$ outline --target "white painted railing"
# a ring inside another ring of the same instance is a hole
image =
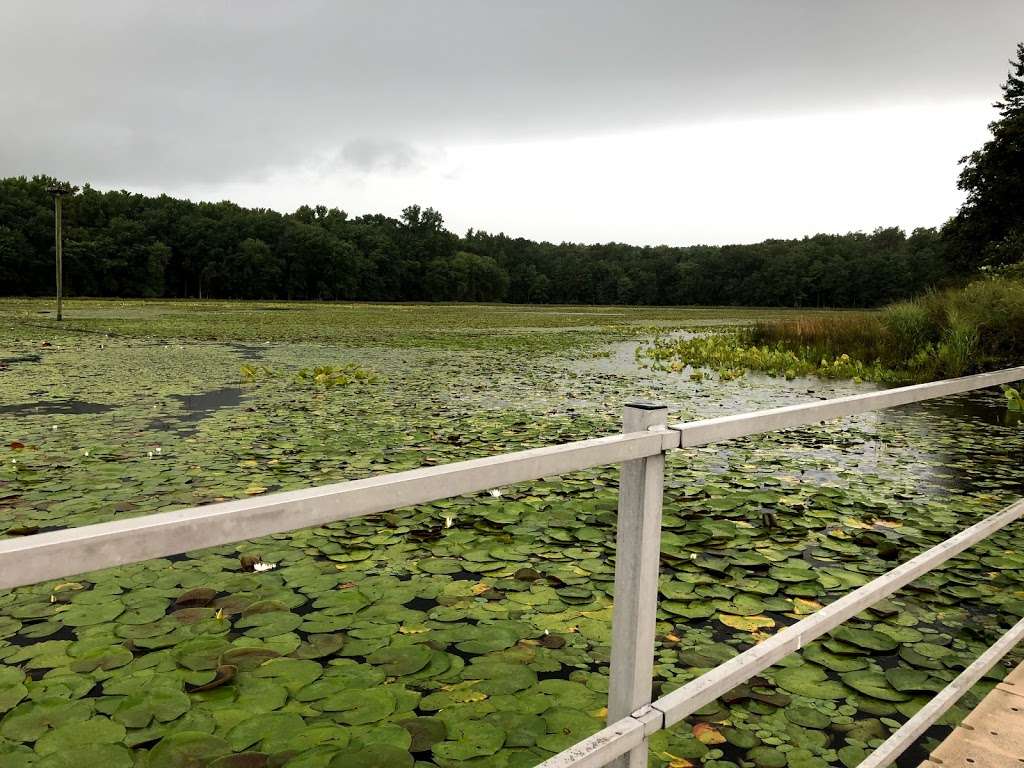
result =
[[[990,373],[670,426],[665,406],[636,402],[626,407],[622,434],[311,488],[109,522],[0,541],[0,590],[110,567],[421,504],[435,500],[604,465],[621,463],[608,720],[609,726],[541,764],[541,768],[605,766],[640,768],[647,766],[647,738],[656,731],[669,727],[837,625],[1024,515],[1024,499],[965,530],[656,701],[651,702],[655,617],[657,611],[664,459],[666,451],[724,441],[1024,380],[1024,366]],[[875,768],[893,760],[1024,636],[1024,619],[867,758],[864,768]]]

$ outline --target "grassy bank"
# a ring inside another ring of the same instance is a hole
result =
[[[759,322],[750,327],[717,336],[678,340],[659,340],[644,353],[660,366],[682,371],[688,366],[713,368],[724,378],[732,378],[749,369],[787,377],[814,375],[836,378],[859,378],[880,381],[925,381],[1020,364],[1024,357],[1024,280],[999,277],[978,281],[963,288],[929,293],[914,300],[893,304],[878,312],[851,313]]]

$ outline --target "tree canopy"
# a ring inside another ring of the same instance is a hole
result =
[[[951,254],[957,265],[962,268],[984,265],[1006,265],[1024,260],[1024,43],[1019,43],[1016,50],[1016,59],[1010,61],[1011,68],[1006,81],[1002,86],[1003,98],[993,105],[999,110],[999,118],[989,125],[992,137],[983,147],[962,159],[963,168],[957,185],[968,194],[965,202],[958,214],[947,226],[945,233],[951,244]]]
[[[352,217],[337,208],[303,206],[291,214],[244,208],[230,202],[208,203],[119,191],[99,191],[85,184],[80,194],[64,200],[65,290],[68,295],[139,297],[409,301],[503,301],[520,303],[693,304],[772,306],[874,306],[911,295],[947,277],[942,239],[935,229],[917,229],[908,236],[898,228],[741,245],[676,247],[541,242],[471,229],[463,238],[446,229],[442,215],[431,207],[409,206],[398,219],[378,214]],[[45,188],[57,182],[51,177],[0,179],[0,295],[49,295],[53,289],[53,203]]]

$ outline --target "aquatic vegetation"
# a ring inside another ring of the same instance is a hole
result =
[[[877,365],[866,365],[844,353],[835,358],[808,359],[780,344],[774,346],[745,344],[742,330],[709,332],[703,335],[680,338],[660,336],[640,349],[639,356],[654,361],[649,364],[659,370],[679,372],[692,368],[706,368],[715,372],[721,381],[729,381],[742,377],[749,369],[792,380],[798,377],[817,376],[828,378],[871,379],[884,379],[888,373]],[[689,377],[697,382],[703,379],[703,374]]]
[[[296,374],[296,381],[305,382],[328,388],[336,386],[342,386],[357,382],[374,383],[379,379],[374,372],[354,363],[350,363],[339,366],[322,365],[311,368],[303,368]]]
[[[313,385],[323,388],[331,388],[337,386],[344,386],[358,382],[367,383],[375,383],[379,380],[376,373],[355,363],[347,363],[339,366],[322,365],[301,368],[293,377],[294,383],[306,385]],[[280,378],[282,373],[268,366],[244,364],[240,368],[242,380],[249,383],[253,382]]]
[[[1024,397],[1019,389],[1007,386],[1002,389],[1006,398],[1008,410],[1016,412],[1024,412]]]
[[[617,468],[607,467],[0,593],[0,766],[49,768],[73,754],[78,768],[267,765],[307,768],[369,765],[526,768],[598,729],[605,718],[613,593]],[[230,341],[236,320],[179,308],[178,329],[200,327],[217,341],[144,337],[141,319],[126,337],[0,324],[0,356],[41,356],[0,373],[0,406],[30,402],[42,390],[47,402],[104,404],[87,412],[40,408],[0,419],[0,535],[11,536],[347,479],[616,432],[623,401],[641,396],[672,401],[674,420],[806,399],[808,382],[703,379],[633,365],[622,372],[590,354],[593,337],[621,343],[633,333],[605,325],[592,337],[575,315],[565,330],[509,330],[546,338],[535,346],[439,348],[437,337],[388,348],[371,325],[358,337],[311,343],[294,326],[294,343],[240,344]],[[887,414],[671,454],[668,460],[654,682],[657,695],[671,690],[1006,503],[1020,492],[1019,459],[1024,433],[1001,422],[1006,400],[997,391]],[[1024,611],[1024,530],[1014,525],[652,740],[652,764],[852,766]],[[353,360],[379,375],[373,386],[296,384],[295,372],[315,369],[326,360]],[[501,308],[477,309],[480,319],[450,334],[507,322]],[[814,385],[819,396],[856,392],[850,383],[832,379]],[[999,671],[965,698],[951,721],[992,685]],[[238,386],[243,363],[255,370],[253,386]],[[234,387],[235,398],[201,398]]]
[[[742,345],[789,351],[805,362],[838,358],[844,355],[866,366],[861,377],[881,381],[930,380],[1020,364],[1024,356],[1024,281],[1007,277],[990,277],[957,289],[929,293],[914,300],[891,305],[876,313],[838,313],[832,316],[761,322],[738,334]],[[773,368],[764,367],[759,369],[777,376]]]

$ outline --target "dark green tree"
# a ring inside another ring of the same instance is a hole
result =
[[[1019,43],[1006,81],[1002,86],[1003,98],[993,105],[999,110],[999,118],[989,125],[992,137],[983,147],[962,159],[963,168],[957,185],[968,194],[957,216],[946,226],[944,234],[952,245],[950,255],[958,269],[963,270],[987,264],[998,265],[1024,261],[1024,43]]]
[[[433,300],[584,304],[588,303],[789,306],[871,306],[912,295],[947,279],[946,242],[932,229],[918,229],[909,237],[896,228],[728,246],[646,247],[613,242],[604,244],[552,243],[471,230],[461,239],[447,228],[438,210],[411,205],[397,218],[374,214],[350,218],[342,209],[321,205],[303,206],[289,215],[265,209],[246,209],[227,201],[210,203],[95,189],[87,185],[65,204],[66,289],[70,295],[396,301]],[[0,295],[49,295],[53,289],[53,203],[45,188],[59,180],[39,176],[0,179]],[[1019,87],[1013,86],[1007,96],[1020,102]]]

